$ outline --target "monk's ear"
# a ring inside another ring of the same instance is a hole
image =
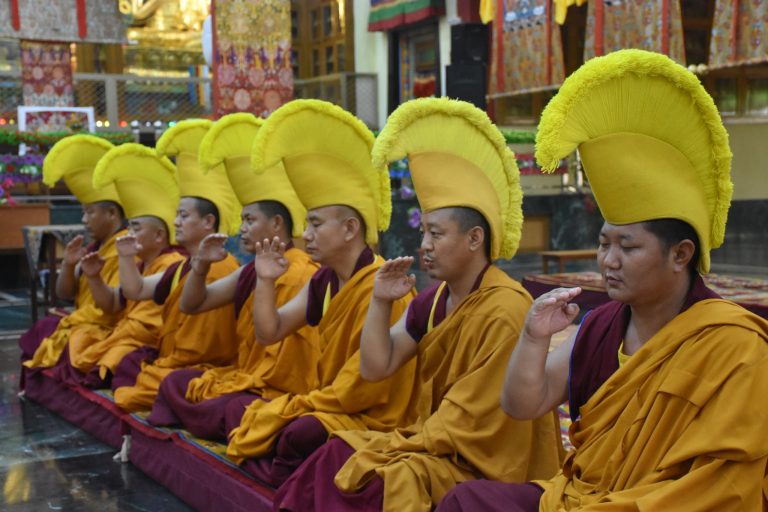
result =
[[[695,253],[695,245],[690,239],[685,239],[670,247],[670,257],[674,271],[679,272],[686,271],[691,260]]]
[[[343,225],[345,229],[345,241],[349,242],[355,238],[360,231],[361,227],[360,221],[357,217],[353,216],[349,216],[343,221]]]
[[[472,252],[480,250],[480,251],[484,250],[485,236],[484,230],[480,226],[476,226],[472,228],[467,232],[469,244],[469,248]]]
[[[272,217],[269,220],[270,225],[273,232],[276,233],[280,232],[285,224],[285,220],[283,218],[281,214],[277,214]]]
[[[213,214],[209,213],[202,218],[205,227],[210,230],[214,232],[214,227],[216,224],[216,218]]]

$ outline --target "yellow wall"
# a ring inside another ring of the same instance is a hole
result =
[[[731,149],[733,153],[732,170],[732,180],[734,184],[734,200],[759,199],[768,199],[768,121],[754,123],[726,121],[726,128],[729,133]]]

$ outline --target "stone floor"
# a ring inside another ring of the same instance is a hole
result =
[[[0,481],[3,490],[0,496],[0,510],[7,512],[79,511],[188,511],[192,509],[130,464],[121,464],[112,460],[114,449],[104,444],[36,404],[18,398],[19,354],[16,333],[0,334]]]

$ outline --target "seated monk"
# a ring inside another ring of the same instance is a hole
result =
[[[766,411],[757,395],[768,387],[768,322],[707,289],[700,274],[710,271],[710,250],[722,245],[732,189],[727,135],[713,102],[694,75],[665,56],[639,50],[625,50],[591,60],[570,76],[544,111],[538,133],[536,156],[543,169],[554,169],[576,146],[605,222],[600,233],[597,260],[611,301],[586,314],[575,337],[548,354],[550,336],[572,322],[580,309],[572,301],[581,289],[557,289],[536,299],[527,317],[523,333],[511,358],[502,395],[502,407],[516,419],[532,418],[568,398],[573,421],[570,434],[575,449],[568,454],[561,472],[552,479],[517,485],[486,481],[463,483],[445,497],[437,510],[562,511],[637,511],[644,510],[727,511],[766,510],[765,491],[768,444],[765,440]]]
[[[232,221],[235,211],[239,217],[240,206],[222,168],[203,176],[197,164],[197,150],[201,140],[211,125],[210,121],[193,120],[181,122],[165,132],[158,142],[157,151],[161,154],[176,155],[177,173],[181,198],[174,223],[176,240],[189,253],[187,260],[169,266],[165,272],[143,277],[132,260],[140,249],[134,236],[123,237],[117,242],[120,256],[120,287],[126,299],[139,301],[151,299],[162,306],[162,326],[156,350],[143,347],[124,357],[117,367],[112,383],[116,405],[127,411],[149,410],[154,402],[162,379],[176,369],[190,367],[204,368],[229,364],[237,354],[233,308],[230,304],[199,315],[187,315],[182,313],[179,306],[184,283],[191,269],[191,261],[195,256],[203,238],[219,231],[232,235],[236,222]],[[234,257],[227,255],[223,260],[212,264],[206,280],[212,282],[234,272],[239,267]]]
[[[80,235],[72,239],[66,246],[60,271],[56,279],[56,296],[66,299],[74,299],[75,311],[66,316],[48,316],[38,322],[19,339],[24,367],[39,368],[51,367],[60,362],[66,366],[68,359],[66,348],[70,341],[77,343],[91,343],[102,340],[109,335],[117,320],[116,316],[102,311],[96,304],[87,284],[87,277],[81,273],[79,262],[87,253],[96,252],[105,261],[101,271],[102,279],[114,286],[118,280],[118,260],[115,244],[116,238],[123,233],[124,213],[114,186],[96,190],[92,184],[92,175],[99,159],[114,146],[102,138],[88,135],[79,135],[64,138],[54,145],[46,157],[43,166],[43,180],[51,188],[62,178],[70,191],[83,206],[83,222],[91,240],[87,247],[83,247],[84,237]]]
[[[171,245],[175,240],[169,235],[179,198],[179,192],[175,167],[166,159],[161,159],[152,149],[136,144],[124,144],[111,150],[99,161],[93,176],[94,187],[114,186],[129,219],[129,233],[135,237],[140,249],[137,254],[139,272],[146,277],[163,272],[172,264],[184,260],[179,248]],[[97,253],[91,253],[81,260],[81,268],[88,280],[88,285],[98,307],[109,314],[122,314],[110,335],[99,341],[72,340],[69,347],[70,365],[57,365],[56,372],[61,380],[94,388],[109,387],[116,367],[125,355],[143,346],[157,348],[161,324],[161,306],[151,301],[125,301],[117,287],[111,287],[102,279],[101,270],[105,262]]]
[[[374,136],[361,121],[337,106],[318,100],[295,100],[274,111],[259,131],[254,142],[252,164],[259,173],[281,162],[298,196],[307,209],[307,227],[303,235],[307,253],[322,266],[298,295],[278,309],[276,305],[276,281],[287,269],[288,260],[283,256],[285,247],[278,238],[258,244],[254,264],[258,277],[254,294],[254,329],[257,340],[266,344],[277,342],[307,325],[316,325],[319,333],[319,355],[314,382],[309,393],[285,394],[270,401],[250,401],[247,408],[236,401],[230,402],[228,416],[233,422],[242,416],[239,426],[231,432],[227,454],[247,471],[269,484],[278,485],[335,431],[344,429],[389,430],[399,425],[410,395],[415,367],[409,364],[389,378],[377,383],[364,382],[359,373],[359,342],[376,272],[383,262],[369,247],[378,241],[377,231],[386,229],[391,209],[387,168],[374,169],[370,156]],[[408,294],[393,303],[391,324],[401,315],[412,296]]]
[[[392,302],[407,294],[415,278],[406,274],[414,259],[410,257],[391,259],[378,270],[361,342],[360,372],[366,380],[377,381],[386,378],[411,359],[418,362],[417,382],[406,415],[413,422],[391,432],[334,431],[335,438],[313,454],[279,489],[275,499],[276,508],[299,511],[324,510],[374,511],[429,510],[458,482],[483,477],[513,482],[552,477],[560,466],[560,436],[556,416],[550,410],[534,421],[513,421],[503,413],[493,390],[502,386],[505,365],[518,338],[531,300],[525,289],[491,262],[498,257],[511,258],[517,249],[522,227],[522,194],[516,162],[503,137],[483,112],[466,102],[429,98],[407,102],[392,113],[373,148],[374,165],[383,166],[407,156],[415,189],[422,211],[422,248],[428,276],[441,281],[418,295],[393,327],[389,324]]]
[[[238,353],[234,365],[207,369],[177,369],[164,379],[148,420],[152,424],[160,426],[180,425],[197,436],[225,441],[229,430],[239,425],[239,414],[234,425],[227,425],[225,421],[226,405],[235,398],[244,404],[259,398],[272,399],[285,393],[306,394],[313,383],[318,350],[316,328],[308,326],[288,336],[281,342],[266,347],[255,340],[252,311],[253,293],[257,277],[253,264],[247,264],[222,279],[207,285],[205,281],[212,264],[227,256],[223,246],[227,236],[213,233],[203,240],[192,264],[192,271],[184,284],[180,305],[182,312],[196,315],[234,302]],[[285,253],[289,270],[274,282],[277,306],[285,304],[303,288],[317,268],[306,253],[292,245],[291,236],[300,237],[306,212],[280,164],[258,176],[250,169],[250,153],[253,139],[263,121],[248,113],[237,113],[221,117],[208,132],[201,143],[200,161],[204,171],[223,163],[231,185],[243,207],[240,242],[245,251],[254,253],[256,241],[278,237],[288,248]]]

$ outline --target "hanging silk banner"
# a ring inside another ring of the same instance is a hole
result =
[[[500,97],[557,87],[564,81],[564,71],[562,45],[559,25],[555,24],[551,0],[497,0],[493,26],[491,70],[489,84],[489,98]]]
[[[214,92],[214,108],[216,117],[235,112],[250,112],[263,118],[293,98],[293,77],[291,65],[291,46],[290,1],[286,0],[214,0],[212,4],[214,52],[213,56]]]
[[[73,106],[74,102],[71,63],[71,53],[69,43],[59,43],[37,42],[23,40],[20,44],[23,100],[24,105],[35,106],[52,106],[56,107]]]
[[[638,0],[617,2],[596,0],[589,2],[584,53],[584,60],[622,49],[633,48],[663,53],[681,64],[685,65],[685,54],[680,6],[678,0]]]
[[[708,66],[714,68],[747,64],[754,64],[768,61],[768,36],[766,26],[768,22],[768,2],[763,1],[735,0],[717,0],[714,14]]]
[[[371,0],[368,24],[368,31],[383,31],[390,30],[444,14],[445,10],[444,0]]]

